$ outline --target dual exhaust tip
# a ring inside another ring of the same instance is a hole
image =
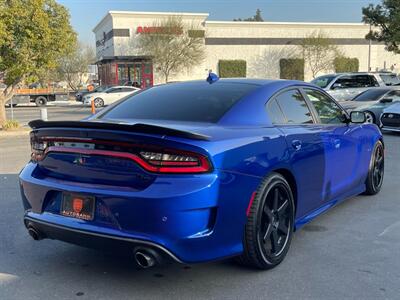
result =
[[[136,262],[141,268],[145,269],[153,267],[160,262],[160,258],[158,254],[154,251],[150,249],[141,249],[134,252],[134,258]]]
[[[35,240],[38,241],[44,239],[45,237],[40,231],[36,230],[33,226],[29,226],[28,228],[28,232],[31,237]]]
[[[159,264],[161,260],[160,261],[160,256],[154,250],[150,249],[139,249],[134,251],[134,258],[136,262],[141,268],[145,269],[153,267],[157,264]],[[38,241],[43,239],[46,237],[42,233],[32,226],[30,226],[32,225],[28,226],[28,232],[30,236],[31,236],[33,240]]]

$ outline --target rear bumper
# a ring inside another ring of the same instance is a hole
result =
[[[195,263],[219,259],[240,254],[243,250],[242,238],[246,219],[246,210],[251,194],[258,185],[260,179],[239,174],[234,175],[218,171],[209,174],[178,176],[159,176],[153,184],[141,191],[130,189],[126,187],[105,186],[65,181],[58,179],[35,176],[36,163],[29,163],[20,173],[21,195],[25,210],[25,222],[31,222],[48,237],[92,248],[131,249],[141,245],[153,247],[177,261],[187,263]],[[93,221],[80,220],[60,215],[60,206],[63,192],[94,196],[96,200],[96,213]]]
[[[164,247],[155,243],[148,241],[124,237],[108,235],[86,231],[73,228],[70,228],[38,220],[27,215],[24,219],[24,223],[27,229],[28,228],[32,227],[41,234],[42,238],[55,239],[85,247],[111,251],[115,251],[116,248],[123,253],[129,253],[131,256],[136,251],[140,249],[149,249],[157,253],[165,260],[171,260],[179,263],[183,263],[176,256]]]

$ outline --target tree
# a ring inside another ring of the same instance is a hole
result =
[[[151,57],[155,66],[164,76],[165,83],[167,82],[171,74],[178,72],[186,68],[187,69],[202,62],[205,56],[204,43],[204,31],[193,25],[189,26],[185,25],[180,17],[169,17],[171,18],[155,21],[152,27],[149,27],[150,30],[143,31],[138,38],[138,48],[146,55]]]
[[[258,22],[264,22],[264,20],[261,14],[261,10],[257,8],[256,13],[253,17],[247,18],[242,20],[241,18],[235,19],[232,21],[241,21]]]
[[[367,34],[366,38],[370,39],[375,41],[384,42],[387,48],[387,50],[395,53],[400,54],[400,0],[383,0],[382,5],[375,5],[371,4],[367,7],[363,8],[363,21],[368,24],[377,27],[378,30],[372,30]]]
[[[0,0],[0,73],[3,74],[3,80],[7,87],[4,91],[0,92],[0,128],[4,125],[6,120],[5,107],[5,103],[13,96],[15,87],[29,77],[37,76],[46,70],[56,68],[58,59],[69,52],[76,39],[76,34],[73,30],[69,21],[70,17],[66,8],[58,4],[53,0]]]
[[[95,53],[92,47],[81,44],[76,43],[74,46],[74,51],[65,56],[61,57],[58,62],[57,73],[57,79],[61,81],[65,80],[69,86],[72,90],[77,91],[84,83],[84,76],[88,71],[88,65],[95,63]]]
[[[300,43],[300,50],[303,58],[306,65],[312,73],[313,78],[315,78],[319,72],[330,70],[334,68],[334,62],[335,58],[341,55],[339,50],[337,46],[333,44],[330,39],[325,36],[322,32],[315,32],[303,39]]]

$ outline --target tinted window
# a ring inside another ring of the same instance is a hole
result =
[[[344,113],[340,107],[331,99],[329,97],[318,91],[309,89],[304,89],[308,97],[309,98],[318,114],[322,124],[334,124],[343,123],[343,115]]]
[[[372,87],[379,86],[378,83],[374,77],[369,75],[354,75],[350,76],[344,76],[337,79],[334,85],[340,85],[340,88],[357,88]]]
[[[208,84],[205,80],[204,82],[180,83],[157,86],[137,93],[112,108],[99,118],[116,119],[145,119],[198,122],[210,122],[215,123],[240,99],[247,94],[260,87],[259,85],[243,83],[236,83],[219,81],[213,84]]]
[[[291,90],[282,93],[277,96],[276,100],[283,113],[286,118],[286,123],[296,124],[300,124],[313,123],[311,113],[304,99],[301,94],[298,90]]]
[[[134,92],[135,90],[136,89],[130,88],[121,88],[121,92]]]
[[[108,93],[118,93],[122,90],[119,88],[111,88],[105,91]]]
[[[267,107],[267,112],[273,124],[281,124],[286,123],[285,117],[284,116],[279,106],[275,100],[271,100],[273,101],[269,101]]]
[[[322,88],[326,88],[335,77],[336,76],[321,76],[311,81],[311,83],[312,83]]]
[[[383,95],[389,91],[390,90],[384,89],[370,89],[372,90],[368,90],[360,94],[353,99],[355,101],[376,101],[380,99]]]

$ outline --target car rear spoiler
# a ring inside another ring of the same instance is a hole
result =
[[[134,124],[109,123],[105,122],[83,121],[44,121],[39,119],[31,121],[27,124],[34,130],[38,129],[49,128],[77,128],[111,130],[117,130],[129,132],[152,134],[158,134],[197,140],[210,140],[210,136],[205,135],[189,131],[180,130],[156,125],[138,123]]]

